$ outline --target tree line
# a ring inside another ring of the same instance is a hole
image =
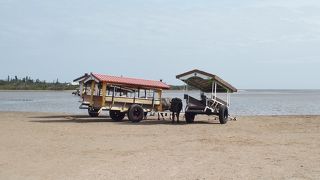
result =
[[[0,80],[0,90],[74,90],[78,88],[80,86],[76,85],[72,85],[69,83],[64,82],[64,83],[59,82],[59,78],[51,82],[47,82],[44,80],[37,79],[33,79],[29,76],[23,77],[21,78],[17,76],[13,76],[13,77],[8,76],[6,80]],[[185,86],[183,85],[171,85],[169,90],[185,90]],[[189,90],[193,90],[194,88],[189,86],[188,88]]]
[[[186,86],[184,85],[170,85],[170,90],[181,90],[179,91],[183,90],[186,90]],[[190,90],[197,90],[197,89],[191,86],[187,86],[187,89]]]
[[[37,79],[33,79],[29,76],[24,77],[20,78],[17,76],[12,77],[8,76],[6,80],[0,80],[0,90],[73,90],[77,88],[79,86],[72,85],[69,83],[65,83],[67,82],[61,83],[57,78],[56,80],[51,82],[47,82],[44,80]]]

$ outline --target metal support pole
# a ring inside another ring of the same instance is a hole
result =
[[[214,80],[212,83],[212,90],[211,95],[211,99],[213,99],[214,94],[213,96],[214,92]]]
[[[215,99],[214,97],[215,101],[217,97],[217,84],[218,83],[214,82],[214,93]]]
[[[227,107],[229,107],[229,98],[230,100],[229,95],[229,90],[227,90]]]

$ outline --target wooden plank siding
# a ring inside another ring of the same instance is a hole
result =
[[[83,97],[83,101],[86,102],[90,102],[90,106],[91,105],[95,108],[99,108],[103,107],[107,109],[108,110],[112,109],[113,110],[127,110],[131,104],[140,104],[144,107],[151,110],[152,108],[153,102],[154,104],[154,109],[159,110],[161,110],[161,103],[160,99],[156,99],[155,98],[154,103],[152,99],[140,98],[135,98],[124,97],[120,97],[104,96],[98,96],[84,95]],[[92,100],[93,102],[90,101]],[[104,104],[103,106],[101,105]]]

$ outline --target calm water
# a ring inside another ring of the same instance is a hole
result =
[[[231,95],[231,106],[230,111],[231,115],[320,115],[320,90],[244,90]],[[64,91],[60,92],[48,91],[0,91],[0,111],[21,111],[44,112],[61,112],[81,114],[85,114],[86,110],[79,110],[79,97],[71,95],[71,91]],[[169,92],[165,92],[164,97],[178,97],[183,98],[184,92],[174,91]],[[198,98],[200,92],[194,91],[189,93],[191,95]]]

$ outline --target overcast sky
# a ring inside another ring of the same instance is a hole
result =
[[[320,89],[320,0],[192,0],[62,0],[0,0],[0,59],[1,65],[0,78],[5,80],[8,75],[29,76],[51,81],[57,78],[61,81],[71,81],[86,72],[94,72],[159,80],[161,78],[169,84],[181,84],[174,76],[180,73],[196,68],[216,74],[240,89],[253,88],[293,89],[297,88]]]

